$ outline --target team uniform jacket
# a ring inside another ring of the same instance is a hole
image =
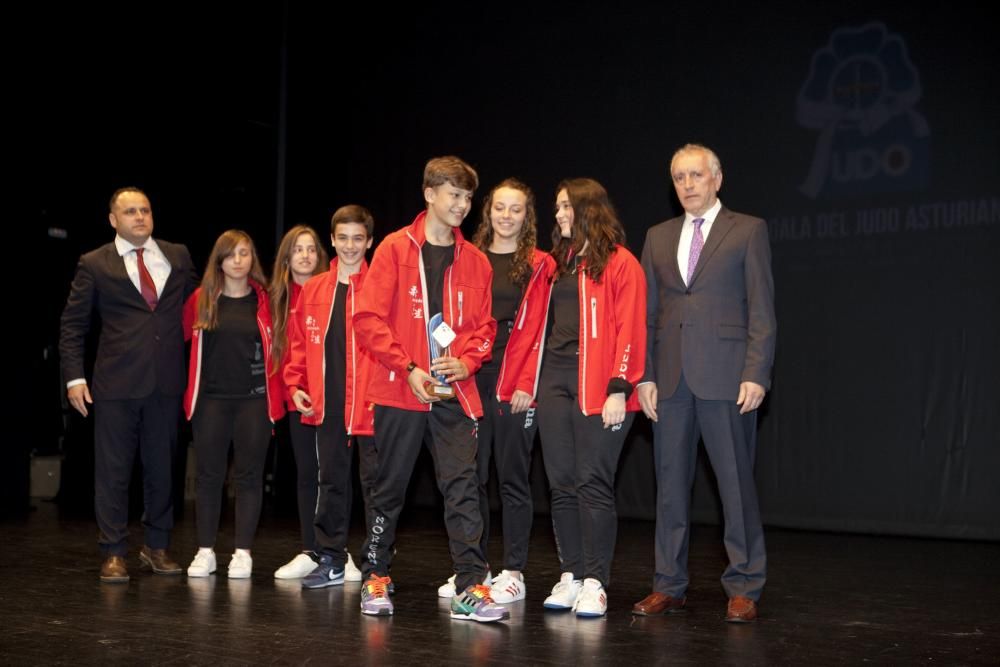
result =
[[[293,281],[289,285],[289,292],[287,304],[288,312],[286,322],[286,343],[283,356],[276,372],[282,383],[283,392],[282,397],[285,403],[287,413],[297,412],[297,410],[286,385],[284,381],[284,371],[290,360],[291,338],[290,340],[292,322],[296,315],[296,309],[303,286]],[[271,372],[271,367],[269,367],[267,372]]]
[[[608,262],[600,282],[596,284],[585,270],[585,258],[577,272],[579,299],[579,406],[585,415],[601,414],[606,399],[609,382],[617,377],[634,386],[643,378],[646,348],[646,284],[641,265],[628,250],[617,245]],[[555,259],[548,255],[533,275],[520,306],[498,379],[498,399],[509,402],[515,390],[521,390],[536,398],[547,331],[547,322],[556,265]],[[626,401],[627,412],[640,410],[637,393],[632,391]]]
[[[197,318],[197,301],[201,291],[200,287],[191,294],[185,305],[183,315],[183,327],[185,339],[192,341],[189,363],[189,374],[188,383],[184,398],[184,410],[189,421],[195,412],[200,384],[203,335],[203,330],[192,328]],[[261,337],[266,370],[270,367],[271,345],[272,339],[270,306],[266,290],[251,279],[249,283],[256,292],[258,303],[256,319]],[[286,412],[283,396],[283,385],[278,375],[265,373],[266,381],[266,396],[269,417],[272,423],[280,419]]]
[[[539,272],[542,270],[545,263],[550,256],[549,253],[543,251],[535,248],[532,258],[532,275],[526,287],[514,321],[516,330],[518,324],[521,320],[524,297],[530,289]],[[506,351],[510,349],[510,339],[508,339],[508,344],[505,350],[498,377],[498,381],[502,379],[505,365],[508,373],[516,377],[520,371],[520,366],[513,368],[513,363],[508,361],[511,355]],[[501,398],[497,390],[497,396],[499,400],[510,400]],[[525,355],[521,355],[520,361],[523,362]],[[511,339],[515,335],[512,330]]]
[[[283,380],[290,395],[300,388],[310,396],[314,412],[312,416],[301,415],[302,424],[319,425],[324,422],[325,414],[326,339],[331,325],[338,280],[337,271],[338,260],[334,259],[328,272],[312,277],[303,287],[287,329],[289,356],[283,372]],[[372,356],[359,345],[352,322],[357,300],[368,270],[367,262],[363,262],[361,271],[349,277],[345,307],[346,374],[345,379],[345,404],[343,408],[344,425],[348,435],[373,435],[373,412],[365,398],[366,387],[373,368],[377,364]]]
[[[373,370],[366,399],[377,404],[415,411],[430,411],[433,405],[420,403],[409,387],[406,367],[411,361],[429,373],[430,361],[427,325],[428,298],[421,249],[425,241],[424,231],[426,212],[421,212],[411,225],[387,236],[377,248],[354,314],[354,327],[360,342],[372,353],[380,364]],[[482,405],[473,376],[490,356],[497,324],[492,315],[492,268],[486,256],[454,229],[454,259],[444,274],[443,317],[457,335],[449,347],[450,355],[461,360],[469,370],[469,378],[454,383],[456,397],[466,415],[475,420],[482,416]]]

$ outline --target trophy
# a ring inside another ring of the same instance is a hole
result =
[[[431,360],[448,355],[448,347],[456,336],[450,326],[444,321],[441,313],[437,313],[428,321],[428,339],[430,356]],[[424,386],[431,395],[444,399],[455,397],[455,391],[453,386],[445,382],[446,376],[442,374],[434,373],[434,378],[443,384],[428,384]]]

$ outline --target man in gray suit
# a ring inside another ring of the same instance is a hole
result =
[[[724,540],[729,560],[721,582],[729,599],[726,622],[753,622],[766,576],[766,551],[753,475],[756,435],[756,412],[769,388],[776,333],[770,249],[765,221],[724,209],[716,195],[722,184],[721,164],[712,150],[691,143],[676,151],[671,162],[671,176],[685,215],[654,226],[648,231],[642,256],[648,287],[648,346],[645,378],[637,388],[643,412],[654,422],[654,450],[658,487],[656,538],[656,571],[652,593],[633,607],[634,615],[656,615],[684,610],[686,600],[690,502],[699,436],[703,441],[718,482],[725,518]]]

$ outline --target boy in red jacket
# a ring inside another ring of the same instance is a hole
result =
[[[367,271],[364,252],[371,247],[374,222],[369,210],[357,205],[348,205],[336,210],[331,221],[331,239],[336,255],[329,271],[311,278],[303,287],[288,327],[289,360],[284,370],[284,381],[304,424],[316,426],[316,449],[319,465],[319,484],[314,523],[319,562],[314,570],[302,579],[302,587],[312,589],[344,584],[345,579],[346,552],[352,495],[351,469],[353,449],[358,446],[364,498],[368,497],[368,476],[374,467],[372,442],[366,437],[372,434],[372,413],[364,397],[365,388],[375,362],[356,340],[352,317]]]
[[[353,319],[358,336],[379,362],[373,371],[366,398],[375,404],[377,470],[373,484],[363,564],[362,612],[371,615],[392,615],[389,575],[398,520],[413,467],[424,440],[429,445],[445,507],[445,520],[458,593],[451,602],[452,618],[488,622],[508,619],[507,610],[491,601],[488,586],[481,585],[488,569],[480,545],[483,523],[480,515],[476,464],[477,422],[483,412],[473,375],[489,356],[497,325],[491,314],[492,268],[487,258],[461,235],[459,227],[470,209],[479,176],[457,156],[431,159],[425,167],[423,184],[426,208],[410,225],[387,236],[377,249]]]

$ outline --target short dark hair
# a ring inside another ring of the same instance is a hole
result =
[[[374,234],[374,220],[372,215],[368,209],[360,205],[353,204],[340,207],[336,210],[331,219],[331,225],[330,229],[331,235],[336,234],[336,225],[347,223],[355,223],[364,225],[368,238],[372,238]]]
[[[476,191],[479,182],[477,173],[471,166],[461,159],[455,156],[446,156],[430,159],[425,166],[423,181],[423,188],[435,188],[446,183],[459,188],[471,191]]]
[[[109,201],[109,212],[113,212],[114,206],[119,196],[127,192],[131,192],[140,194],[149,200],[148,196],[144,191],[137,187],[131,186],[120,188],[113,193]]]

